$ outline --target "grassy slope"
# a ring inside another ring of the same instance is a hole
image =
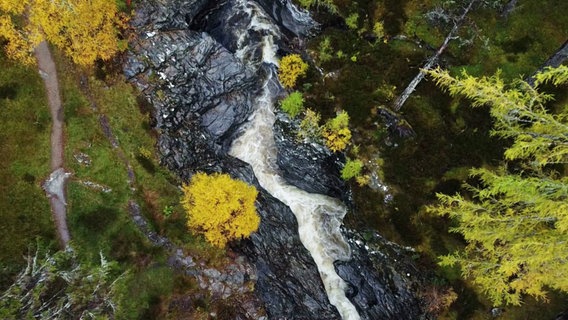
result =
[[[6,60],[4,56],[0,55],[0,111],[2,115],[0,119],[0,237],[0,266],[12,269],[13,263],[22,261],[22,255],[27,253],[28,245],[35,242],[35,238],[38,237],[48,243],[54,241],[54,235],[49,204],[39,183],[49,174],[49,146],[50,118],[46,100],[43,94],[42,83],[38,73],[33,68],[23,67]]]
[[[150,127],[148,114],[141,112],[134,90],[118,75],[106,75],[104,81],[90,76],[88,90],[81,89],[79,72],[64,59],[58,59],[60,81],[65,119],[65,168],[73,174],[68,185],[68,221],[73,244],[85,261],[96,263],[99,253],[119,262],[119,271],[131,270],[130,280],[120,290],[123,299],[120,318],[155,318],[164,312],[163,305],[174,293],[187,294],[187,289],[195,287],[193,282],[176,275],[166,266],[164,253],[149,244],[131,221],[127,209],[128,199],[134,199],[141,205],[143,212],[158,231],[167,235],[189,253],[213,264],[220,263],[223,252],[209,247],[201,238],[192,236],[185,227],[183,212],[179,203],[178,180],[158,164],[154,150],[155,136]],[[49,174],[49,136],[51,123],[41,81],[35,68],[22,67],[0,56],[0,108],[2,112],[0,136],[1,149],[0,168],[0,289],[9,284],[11,277],[24,263],[23,256],[38,242],[57,250],[49,204],[40,186],[41,181]],[[128,186],[125,166],[103,133],[98,118],[103,113],[108,117],[111,127],[136,175],[136,189],[131,191]],[[113,189],[107,193],[83,185],[86,180]],[[91,161],[89,165],[79,163],[74,157],[80,153],[86,154]],[[167,219],[163,213],[167,205],[172,212]],[[91,102],[96,103],[98,110],[92,109]],[[200,302],[206,309],[208,304]]]

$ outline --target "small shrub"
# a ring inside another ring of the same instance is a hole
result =
[[[280,63],[280,67],[278,76],[280,81],[285,88],[291,88],[295,86],[298,78],[305,75],[309,66],[302,59],[299,54],[292,54],[287,56],[283,57]]]
[[[163,208],[162,214],[167,218],[171,216],[173,214],[174,210],[173,206],[167,205]]]
[[[289,95],[281,101],[281,107],[283,111],[284,111],[293,118],[297,116],[297,115],[304,110],[304,101],[303,96],[301,92],[295,91]]]
[[[450,287],[441,287],[430,285],[424,290],[421,294],[424,299],[426,303],[426,307],[429,313],[437,316],[441,316],[448,313],[450,306],[457,300],[458,296],[456,292]]]
[[[319,58],[321,62],[325,62],[330,61],[333,57],[333,49],[331,45],[330,37],[326,37],[320,42],[319,47]]]
[[[311,7],[322,7],[326,9],[331,13],[335,14],[338,10],[336,4],[335,6],[334,0],[298,0],[301,6],[307,9]]]
[[[300,124],[300,128],[298,132],[298,139],[304,140],[319,141],[321,137],[321,127],[319,126],[319,122],[321,118],[320,114],[310,109],[306,109],[304,117]]]
[[[376,22],[373,27],[373,32],[377,38],[377,39],[381,39],[385,37],[385,31],[384,26],[382,22]]]
[[[152,159],[152,151],[147,148],[143,146],[141,146],[138,148],[138,152],[141,157],[149,160]]]
[[[365,186],[369,185],[371,178],[369,175],[360,175],[355,177],[357,184],[362,187]]]
[[[345,20],[346,23],[348,27],[352,30],[357,30],[358,28],[359,13],[351,13]]]
[[[348,180],[352,178],[360,176],[363,166],[363,162],[357,159],[353,160],[348,158],[346,163],[341,171],[341,178],[344,180]]]
[[[182,187],[184,194],[181,201],[183,206],[187,213],[187,224],[190,229],[203,234],[208,242],[223,249],[228,241],[250,236],[251,233],[256,231],[260,223],[260,218],[256,212],[255,201],[258,193],[255,187],[238,180],[232,179],[229,175],[216,173],[211,175],[203,173],[197,173],[192,178],[190,184]]]
[[[325,142],[329,149],[335,152],[344,150],[347,146],[351,138],[351,132],[348,127],[349,123],[349,116],[346,111],[341,111],[343,112],[338,113],[336,117],[327,121],[322,130],[322,135],[325,139]]]

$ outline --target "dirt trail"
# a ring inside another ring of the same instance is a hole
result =
[[[66,220],[66,205],[65,193],[66,181],[70,174],[66,173],[63,168],[64,160],[64,152],[63,111],[58,82],[58,78],[54,61],[47,44],[44,40],[37,47],[34,52],[40,74],[43,80],[48,100],[52,120],[51,143],[51,158],[50,167],[52,172],[48,179],[43,183],[43,187],[50,199],[52,213],[60,243],[63,248],[67,247],[70,237]]]

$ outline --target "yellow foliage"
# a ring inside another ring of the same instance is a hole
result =
[[[325,139],[326,144],[330,150],[334,151],[332,152],[342,151],[346,148],[350,141],[352,135],[350,130],[348,127],[349,117],[346,112],[342,111],[335,118],[328,120],[322,129],[322,135]]]
[[[298,54],[293,54],[283,57],[280,63],[279,73],[278,75],[280,81],[285,88],[291,88],[295,86],[298,77],[305,75],[309,66],[304,62]]]
[[[31,55],[34,49],[41,41],[46,40],[62,50],[76,63],[82,66],[92,65],[97,59],[108,60],[119,51],[118,37],[119,29],[124,26],[114,1],[100,0],[63,0],[59,1],[45,0],[34,0],[22,1],[0,0],[0,37],[5,38],[8,43],[5,49],[8,56],[28,64],[33,62]],[[16,18],[21,20],[25,10],[26,14],[26,24],[22,27],[15,23]]]
[[[17,30],[10,16],[4,15],[0,17],[0,37],[6,39],[7,43],[4,49],[7,55],[12,58],[20,61],[26,64],[32,64],[34,60],[32,57],[33,47],[27,39],[21,30]]]
[[[22,14],[29,3],[29,0],[0,0],[0,11],[5,12],[12,14]]]
[[[447,266],[458,265],[464,277],[469,279],[486,294],[495,305],[505,304],[520,305],[525,294],[541,300],[546,300],[546,291],[551,288],[568,293],[568,245],[566,241],[568,237],[568,179],[565,168],[568,161],[568,107],[564,104],[555,110],[546,104],[552,97],[521,81],[512,86],[506,85],[499,75],[477,78],[464,73],[459,77],[454,77],[446,71],[436,69],[428,72],[436,81],[453,95],[462,95],[471,99],[473,106],[490,106],[490,113],[494,120],[494,135],[509,139],[513,142],[504,152],[506,160],[515,160],[515,167],[523,170],[511,170],[505,165],[490,170],[485,168],[471,169],[469,174],[482,182],[473,185],[465,184],[469,196],[438,194],[440,205],[428,208],[431,213],[451,217],[455,223],[450,231],[460,233],[468,243],[463,250],[441,257],[440,264]],[[546,69],[534,78],[537,85],[545,80],[557,85],[568,82],[568,68]]]
[[[238,180],[234,180],[227,174],[217,174],[208,175],[204,173],[197,173],[192,178],[190,184],[182,187],[184,193],[181,202],[187,213],[188,220],[187,224],[189,228],[204,235],[208,242],[221,248],[225,247],[226,243],[232,240],[250,236],[251,233],[256,231],[260,223],[260,218],[256,212],[255,201],[258,193],[255,187]]]

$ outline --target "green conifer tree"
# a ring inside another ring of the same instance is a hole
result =
[[[568,179],[566,175],[568,159],[568,104],[552,109],[547,104],[553,97],[536,90],[544,81],[560,85],[568,82],[568,67],[546,69],[537,75],[534,88],[520,80],[507,87],[498,75],[478,78],[463,73],[461,77],[453,77],[447,72],[439,69],[428,72],[440,86],[448,90],[451,95],[467,96],[475,107],[488,105],[494,122],[493,134],[514,141],[504,154],[506,161],[515,161],[513,171],[509,162],[494,170],[480,168],[471,170],[471,175],[480,178],[480,185],[465,185],[469,195],[448,195],[438,194],[440,205],[429,208],[432,213],[450,216],[458,224],[450,231],[462,234],[467,242],[465,249],[440,258],[442,265],[459,265],[464,277],[471,279],[496,305],[505,304],[519,305],[523,294],[546,300],[546,288],[568,291],[568,192]]]

